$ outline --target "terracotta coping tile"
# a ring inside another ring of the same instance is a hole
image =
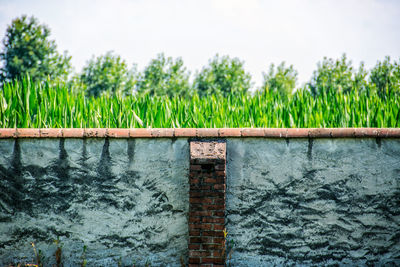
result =
[[[100,138],[108,137],[113,138],[169,138],[174,137],[211,138],[248,137],[281,138],[376,138],[400,138],[400,128],[141,128],[127,129],[105,128],[44,128],[40,129],[36,128],[4,128],[0,130],[0,138],[58,138],[62,137],[67,138],[91,138],[95,137]]]

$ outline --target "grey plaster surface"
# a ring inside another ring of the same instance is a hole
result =
[[[227,217],[228,244],[234,246],[230,261],[231,266],[400,266],[400,139],[317,139],[313,140],[301,139],[228,139],[227,146]]]
[[[30,241],[43,251],[47,266],[54,264],[56,247],[54,240],[59,239],[62,246],[64,266],[80,266],[85,257],[89,266],[117,266],[120,259],[123,266],[144,266],[147,261],[154,266],[180,266],[180,256],[187,257],[187,237],[189,147],[187,139],[38,139],[1,139],[0,144],[0,266],[15,262],[33,262],[34,254]],[[400,266],[400,139],[289,139],[232,139],[227,140],[227,215],[228,245],[234,244],[230,266]]]
[[[30,242],[34,242],[38,250],[42,250],[46,267],[54,264],[56,246],[54,240],[59,239],[62,249],[64,266],[81,266],[82,260],[87,259],[87,266],[117,266],[119,261],[123,266],[142,266],[147,262],[155,266],[180,266],[180,257],[187,258],[187,233],[189,148],[187,139],[62,139],[1,139],[0,147],[0,266],[18,262],[33,263],[34,252]]]

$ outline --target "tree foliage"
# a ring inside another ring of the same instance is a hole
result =
[[[375,67],[371,70],[370,79],[370,83],[372,88],[376,89],[378,93],[381,97],[385,97],[394,94],[400,94],[400,60],[397,62],[391,63],[390,57],[386,57],[382,62],[379,60]]]
[[[172,57],[167,57],[162,53],[158,55],[156,59],[153,59],[145,69],[137,85],[137,91],[141,94],[145,94],[161,96],[165,95],[172,96],[176,95],[185,96],[190,95],[189,73],[185,67],[182,59],[178,58],[174,60]]]
[[[105,92],[113,94],[117,93],[130,94],[133,92],[135,85],[137,81],[136,70],[135,68],[129,69],[126,62],[119,56],[115,55],[111,52],[107,52],[106,54],[96,58],[94,57],[88,61],[77,80],[89,96],[98,96]]]
[[[10,81],[25,75],[29,75],[34,81],[43,81],[47,78],[53,81],[62,80],[66,80],[71,70],[70,57],[65,52],[61,56],[57,51],[57,47],[55,41],[49,39],[50,35],[50,30],[46,25],[40,24],[36,18],[32,17],[28,18],[25,14],[24,16],[14,19],[7,29],[5,38],[3,40],[3,50],[0,54],[0,58],[3,64],[1,70],[1,82]]]
[[[285,67],[285,62],[283,62],[275,68],[275,64],[271,64],[268,73],[264,73],[263,76],[264,79],[262,88],[267,89],[271,91],[276,91],[283,95],[290,95],[295,88],[298,74],[291,64],[289,67]]]
[[[232,59],[227,56],[219,57],[217,54],[213,59],[209,61],[209,66],[203,68],[201,72],[198,73],[194,81],[194,88],[199,94],[201,96],[216,94],[221,94],[225,96],[248,91],[251,86],[251,75],[244,70],[244,63],[237,58]]]
[[[313,95],[318,95],[324,92],[330,91],[334,91],[346,93],[351,91],[355,89],[360,91],[366,89],[366,83],[365,78],[367,73],[364,68],[364,64],[361,64],[359,70],[355,71],[352,66],[352,62],[347,60],[345,53],[341,59],[332,60],[325,57],[322,62],[318,63],[316,72],[314,70],[313,76],[311,80],[308,84],[309,89]]]

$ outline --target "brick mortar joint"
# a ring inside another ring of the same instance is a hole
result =
[[[0,128],[0,138],[95,138],[227,138],[231,137],[240,138],[247,138],[251,137],[256,138],[369,138],[400,138],[400,128],[136,128],[132,129],[118,128]]]

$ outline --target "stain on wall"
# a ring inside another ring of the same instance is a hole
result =
[[[117,266],[120,259],[123,266],[143,266],[147,262],[155,266],[180,266],[180,257],[187,259],[189,190],[189,144],[187,138],[169,139],[104,139],[99,138],[73,139],[0,139],[0,266],[15,262],[32,262],[34,253],[30,242],[34,242],[42,252],[49,267],[55,263],[55,239],[59,239],[62,246],[64,266],[80,266],[84,257],[88,266]],[[227,143],[227,190],[226,209],[227,244],[234,247],[229,263],[236,266],[400,266],[400,139],[304,139],[228,138]],[[87,251],[82,255],[84,246]]]
[[[119,261],[124,265],[143,265],[147,262],[154,266],[163,265],[179,265],[181,257],[187,258],[187,246],[188,232],[187,228],[188,194],[189,149],[187,140],[147,139],[4,139],[0,141],[0,234],[0,266],[18,262],[32,262],[34,252],[30,242],[35,242],[37,248],[41,250],[48,266],[55,263],[55,247],[54,240],[59,239],[62,246],[64,266],[80,266],[84,257],[87,261],[87,266],[117,266]],[[82,257],[84,245],[87,249]]]
[[[394,139],[346,139],[292,139],[287,143],[279,139],[253,139],[229,139],[227,145],[227,218],[228,244],[234,246],[230,263],[234,266],[400,266],[400,139]]]

